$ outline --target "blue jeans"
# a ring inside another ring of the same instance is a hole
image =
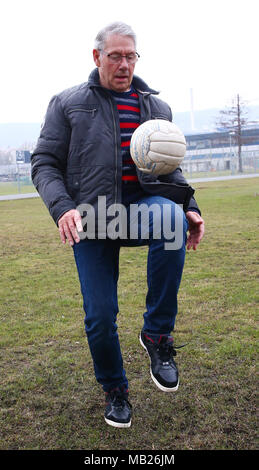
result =
[[[123,366],[123,362],[117,330],[116,319],[118,313],[117,284],[119,273],[119,252],[121,246],[139,246],[148,245],[147,274],[148,289],[146,299],[146,310],[143,316],[144,320],[143,330],[151,335],[170,334],[174,327],[177,310],[177,295],[181,280],[185,256],[186,233],[188,228],[188,223],[181,208],[168,199],[158,196],[147,196],[138,201],[138,205],[145,203],[149,208],[153,203],[162,210],[164,204],[169,205],[172,231],[176,228],[176,217],[180,219],[182,245],[177,249],[165,249],[165,241],[172,241],[164,236],[163,230],[159,239],[154,232],[155,220],[160,215],[154,212],[153,216],[150,211],[147,228],[149,238],[141,238],[141,230],[140,217],[135,218],[136,239],[91,239],[83,240],[73,246],[75,259],[79,276],[85,314],[85,329],[93,361],[97,381],[102,385],[104,392],[116,387],[124,386],[128,387],[128,381]],[[128,207],[127,214],[127,224],[133,224]],[[163,225],[163,216],[157,223]]]

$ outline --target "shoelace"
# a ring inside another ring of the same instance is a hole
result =
[[[157,350],[159,353],[160,358],[163,364],[168,364],[172,361],[174,356],[177,354],[172,344],[168,343],[163,343],[165,344],[159,344],[157,348]]]
[[[108,395],[110,396],[111,402],[112,402],[114,406],[123,407],[125,401],[132,409],[132,406],[128,400],[126,395],[122,392],[119,390],[113,390],[115,391],[111,391]]]
[[[187,343],[179,346],[173,346],[173,344],[169,342],[167,343],[158,344],[157,350],[160,354],[161,360],[163,363],[164,364],[170,363],[170,361],[173,361],[173,357],[177,355],[177,353],[175,349],[179,349],[185,346],[186,346]]]

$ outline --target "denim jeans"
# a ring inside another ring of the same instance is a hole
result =
[[[147,280],[148,288],[146,298],[146,310],[143,315],[144,321],[143,330],[151,335],[170,334],[174,327],[177,310],[177,295],[181,280],[185,256],[186,233],[188,228],[188,223],[181,208],[168,199],[158,196],[147,196],[138,201],[138,205],[145,203],[149,208],[153,204],[160,208],[161,220],[157,211],[149,214],[148,222],[143,233],[141,229],[140,216],[130,218],[130,211],[128,206],[127,213],[127,224],[135,227],[133,231],[138,236],[134,239],[92,239],[82,240],[73,246],[75,259],[79,276],[85,314],[85,329],[93,361],[97,381],[102,385],[104,392],[116,387],[124,386],[128,387],[128,382],[124,368],[118,335],[116,321],[118,310],[117,285],[119,273],[119,254],[121,246],[139,246],[148,245],[147,270]],[[160,235],[154,234],[154,228],[163,225],[164,221],[162,210],[166,203],[171,212],[165,215],[171,219],[171,238],[166,238],[162,230]],[[165,242],[172,242],[173,232],[175,231],[177,217],[180,221],[181,233],[181,246],[176,249],[165,249]],[[158,219],[158,225],[154,222]]]

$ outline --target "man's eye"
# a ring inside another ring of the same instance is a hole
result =
[[[110,54],[110,58],[113,60],[119,60],[121,57],[121,55],[119,54]]]

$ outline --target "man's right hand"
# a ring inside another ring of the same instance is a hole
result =
[[[66,238],[71,246],[73,246],[75,241],[76,243],[80,242],[80,238],[78,232],[83,231],[82,222],[81,216],[78,210],[74,209],[68,211],[58,220],[58,224],[60,236],[62,243],[66,243]]]

